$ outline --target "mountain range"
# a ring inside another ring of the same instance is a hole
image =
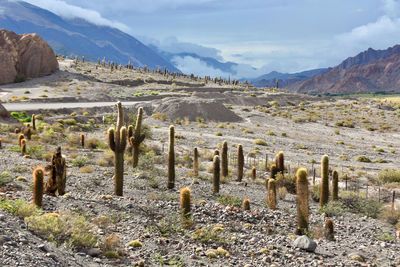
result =
[[[129,61],[135,65],[142,67],[145,65],[151,69],[163,68],[166,67],[169,71],[180,72],[175,66],[151,49],[130,35],[123,32],[117,29],[106,26],[101,26],[90,23],[86,20],[77,18],[73,19],[62,18],[46,10],[22,1],[16,1],[0,0],[0,27],[20,34],[25,33],[36,33],[49,43],[56,53],[68,56],[85,56],[85,60],[96,61],[105,57],[106,61],[112,61],[116,63],[126,65]]]

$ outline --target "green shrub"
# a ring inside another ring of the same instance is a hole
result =
[[[267,142],[265,140],[261,139],[255,139],[253,143],[257,145],[266,146],[267,146]]]
[[[226,205],[232,206],[241,207],[242,201],[240,198],[228,195],[222,195],[216,199],[216,201],[222,204],[228,206]]]
[[[316,184],[312,186],[311,191],[311,196],[314,201],[319,203],[320,197],[320,185],[318,184]]]
[[[361,162],[370,163],[371,161],[369,158],[364,155],[363,155],[356,157],[356,158],[355,160],[359,162]]]
[[[336,201],[332,201],[330,202],[329,202],[325,205],[319,208],[318,211],[321,214],[327,217],[339,216],[343,214],[346,210],[344,206],[341,202]]]
[[[15,78],[14,82],[16,83],[20,83],[26,81],[26,76],[23,74],[18,73]]]
[[[286,174],[278,173],[276,176],[276,183],[278,188],[281,187],[285,187],[289,193],[294,194],[296,193],[296,176],[293,174],[290,175]]]
[[[354,213],[358,213],[364,215],[375,218],[379,215],[382,209],[383,204],[374,198],[366,198],[364,194],[350,191],[341,191],[340,196],[340,200],[348,210]]]
[[[4,172],[0,174],[0,186],[3,186],[11,182],[12,180],[12,176],[8,173],[10,172],[5,171]]]
[[[378,175],[378,179],[381,183],[385,184],[390,183],[400,183],[400,170],[397,170],[385,168],[386,169],[381,170]]]
[[[72,160],[72,165],[78,167],[82,167],[86,165],[89,161],[89,159],[85,157],[78,157]]]

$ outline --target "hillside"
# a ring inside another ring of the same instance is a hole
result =
[[[142,67],[146,64],[150,69],[165,68],[173,72],[180,71],[152,50],[133,37],[117,29],[106,26],[99,26],[88,22],[82,19],[64,19],[48,11],[25,2],[20,2],[4,0],[0,0],[0,28],[4,28],[15,32],[19,34],[28,33],[37,33],[52,46],[53,50],[58,54],[69,56],[85,56],[86,60],[96,61],[105,57],[107,61],[114,61],[115,63],[124,65],[131,61],[134,65]]]

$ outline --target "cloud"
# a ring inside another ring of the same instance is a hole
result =
[[[179,57],[181,56],[175,56],[172,60],[172,61],[176,67],[180,69],[183,73],[190,74],[192,73],[196,75],[203,76],[220,77],[228,78],[228,76],[233,76],[229,73],[227,73],[209,66],[203,61],[200,60],[200,59],[189,56]]]
[[[130,30],[130,28],[124,24],[119,22],[113,21],[102,17],[100,13],[91,9],[87,9],[66,3],[65,1],[57,0],[24,0],[34,5],[39,6],[52,12],[62,17],[69,19],[77,18],[81,18],[86,20],[97,25],[101,25],[114,27],[126,32]]]

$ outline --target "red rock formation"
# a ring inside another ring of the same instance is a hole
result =
[[[11,83],[15,81],[17,74],[22,75],[27,78],[33,78],[51,74],[53,72],[58,69],[58,63],[55,54],[49,45],[37,34],[27,34],[19,35],[13,32],[5,30],[0,30],[0,84]]]

